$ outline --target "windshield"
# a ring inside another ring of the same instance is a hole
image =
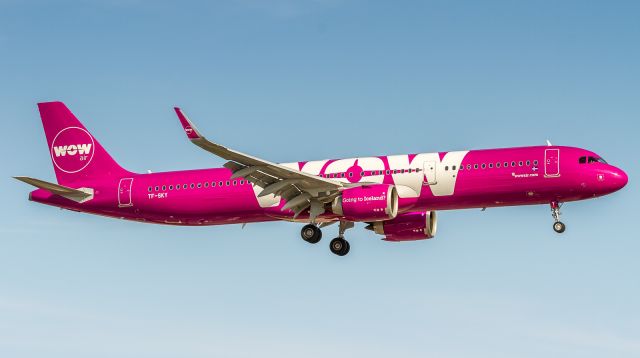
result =
[[[590,163],[588,164],[595,163],[600,163],[607,164],[607,163],[604,159],[600,157],[588,156],[583,156],[579,158],[579,163],[581,164]]]

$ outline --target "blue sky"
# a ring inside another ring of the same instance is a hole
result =
[[[184,1],[108,0],[24,1],[0,0],[0,85],[3,204],[0,213],[0,353],[1,357],[351,357],[355,356],[454,357],[636,357],[640,355],[639,264],[637,164],[640,99],[640,3],[633,1],[424,1],[288,0]],[[151,226],[67,212],[26,201],[29,188],[9,176],[26,175],[52,180],[54,176],[35,103],[63,99],[123,167],[142,172],[219,166],[223,162],[187,142],[171,107],[179,104],[207,136],[240,150],[279,162],[314,159],[542,144],[547,138],[555,143],[589,148],[628,172],[631,181],[623,191],[597,200],[567,204],[563,209],[567,232],[556,236],[547,206],[440,212],[438,237],[422,243],[386,243],[360,225],[347,233],[352,252],[343,259],[329,253],[328,242],[337,228],[326,228],[322,242],[313,247],[299,239],[299,225],[280,223],[198,228]]]

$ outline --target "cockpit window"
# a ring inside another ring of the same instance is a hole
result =
[[[599,157],[589,156],[583,156],[579,158],[579,163],[582,164],[589,163],[587,164],[596,163],[600,163],[607,164],[607,162],[603,159]]]

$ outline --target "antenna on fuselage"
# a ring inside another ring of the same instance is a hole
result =
[[[548,139],[546,140],[547,146],[552,146],[552,144]]]

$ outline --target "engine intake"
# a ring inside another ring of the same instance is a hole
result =
[[[374,222],[392,219],[396,217],[398,210],[398,195],[395,186],[387,184],[376,184],[372,185],[367,185],[346,189],[332,202],[332,213],[339,215],[350,221],[365,221]]]
[[[391,220],[374,222],[366,228],[373,230],[375,233],[386,236],[383,240],[390,241],[411,241],[429,239],[435,236],[437,229],[437,216],[435,211],[430,211],[426,212],[410,212],[401,214]]]

